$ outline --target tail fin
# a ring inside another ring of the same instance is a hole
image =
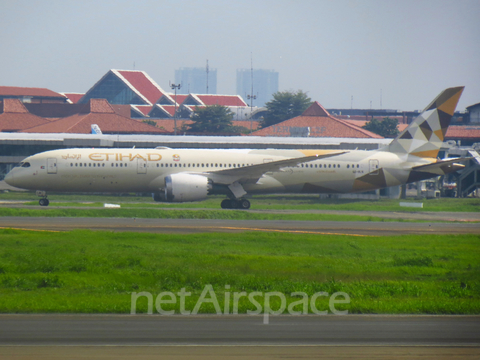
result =
[[[400,154],[411,155],[423,158],[436,158],[444,140],[445,135],[464,87],[453,87],[445,90],[436,97],[415,120],[386,147],[382,150]]]

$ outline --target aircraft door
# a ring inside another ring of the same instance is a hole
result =
[[[143,159],[139,158],[137,158],[137,174],[146,174],[147,172],[147,161]]]
[[[57,174],[57,159],[55,158],[48,158],[47,161],[47,174]]]
[[[372,175],[378,175],[379,173],[379,160],[374,159],[370,159],[372,160],[369,160],[369,173]]]

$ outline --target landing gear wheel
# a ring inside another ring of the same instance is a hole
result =
[[[246,199],[241,199],[240,201],[239,199],[239,204],[241,209],[249,209],[250,207],[250,201]]]
[[[224,209],[245,209],[245,210],[250,208],[250,201],[246,199],[234,200],[236,199],[224,199],[221,203],[221,208]]]
[[[39,200],[39,205],[42,206],[48,206],[49,204],[49,200],[45,198],[43,198]]]
[[[229,209],[231,208],[231,204],[232,200],[228,199],[224,199],[221,203],[221,208],[224,209]]]

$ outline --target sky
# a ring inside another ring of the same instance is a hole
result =
[[[343,108],[421,110],[438,94],[447,87],[464,85],[465,89],[456,110],[464,111],[466,107],[480,102],[480,0],[331,0],[246,0],[242,1],[220,0],[115,0],[0,0],[0,86],[40,87],[59,92],[86,92],[110,69],[143,70],[165,90],[169,91],[169,81],[174,82],[175,69],[183,67],[204,67],[208,58],[210,69],[217,69],[217,93],[236,94],[236,69],[249,69],[252,57],[254,69],[267,69],[279,72],[279,91],[303,91],[327,108]]]

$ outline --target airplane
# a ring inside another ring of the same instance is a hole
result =
[[[151,192],[155,201],[172,202],[202,201],[212,194],[222,194],[227,196],[221,203],[223,209],[250,209],[250,202],[245,196],[255,194],[280,193],[354,193],[401,185],[447,174],[464,168],[460,158],[443,160],[437,158],[450,122],[464,87],[449,88],[440,93],[410,125],[386,146],[376,150],[279,150],[231,149],[227,150],[209,149],[174,149],[163,147],[152,149],[100,148],[95,149],[77,148],[46,151],[26,158],[6,175],[5,180],[10,186],[37,191],[40,206],[48,206],[47,192]]]

